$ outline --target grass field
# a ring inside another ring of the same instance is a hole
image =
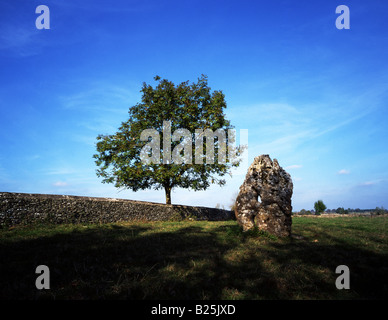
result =
[[[388,252],[387,229],[388,217],[321,218],[293,217],[293,232],[298,238],[280,239],[258,231],[243,233],[235,221],[213,222],[186,221],[178,222],[120,223],[101,225],[37,225],[0,230],[0,299],[256,299],[388,299]],[[50,290],[37,290],[35,286],[37,265],[47,265],[50,269]],[[350,290],[338,290],[334,283],[338,276],[335,272],[337,265],[347,265],[350,270]]]

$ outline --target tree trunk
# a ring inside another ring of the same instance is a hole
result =
[[[171,204],[171,187],[165,187],[166,203],[167,204]]]

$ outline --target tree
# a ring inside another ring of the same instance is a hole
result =
[[[387,211],[383,206],[380,207],[376,207],[375,211],[374,209],[374,214],[377,215],[382,215],[388,212]]]
[[[233,193],[233,194],[231,198],[231,202],[229,206],[229,207],[231,211],[235,211],[236,205],[236,200],[239,193],[240,192],[237,192]]]
[[[335,212],[339,214],[343,214],[344,210],[344,208],[342,207],[338,207]]]
[[[217,203],[215,207],[216,209],[220,209],[225,210],[224,207],[224,205],[222,205],[219,203]]]
[[[340,207],[336,209],[336,213],[341,214],[349,214],[349,209],[346,210],[342,207]]]
[[[238,157],[242,151],[242,147],[234,148],[234,138],[229,133],[233,127],[226,118],[224,112],[226,105],[225,97],[222,91],[211,92],[206,76],[202,75],[197,82],[190,85],[188,81],[175,85],[171,82],[158,76],[154,78],[158,83],[155,88],[144,83],[141,90],[142,94],[141,102],[129,108],[129,119],[120,126],[117,133],[110,135],[98,135],[96,147],[98,153],[93,156],[98,167],[97,176],[103,178],[102,183],[114,183],[117,188],[127,188],[135,191],[153,188],[156,190],[164,188],[166,197],[166,203],[171,205],[171,192],[173,188],[180,187],[195,190],[206,190],[212,182],[221,186],[225,184],[225,180],[221,178],[227,174],[231,174],[232,167],[237,167],[241,161]],[[220,139],[220,135],[210,135],[219,131],[228,132],[225,141],[229,152],[225,158],[225,146]],[[205,149],[201,146],[206,137]],[[211,155],[214,155],[214,161],[210,161]],[[163,131],[163,139],[158,138]],[[191,148],[194,140],[196,148]],[[195,157],[195,163],[191,160]]]
[[[318,215],[319,215],[325,211],[327,207],[326,206],[323,202],[322,200],[319,200],[314,203],[314,208],[317,216]]]

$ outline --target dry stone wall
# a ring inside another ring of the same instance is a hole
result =
[[[9,226],[30,224],[36,222],[48,222],[57,224],[68,223],[109,223],[123,221],[164,221],[186,219],[216,221],[220,221],[234,219],[234,215],[232,211],[213,208],[176,205],[170,205],[155,203],[122,199],[89,197],[58,195],[35,194],[0,192],[0,225],[5,225]]]

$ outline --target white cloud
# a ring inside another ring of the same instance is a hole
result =
[[[64,187],[69,185],[65,182],[61,181],[58,181],[54,183],[53,186],[58,187]]]
[[[378,182],[372,181],[368,181],[363,183],[359,184],[362,186],[369,186],[374,185]]]
[[[350,174],[350,171],[345,169],[342,169],[336,173],[340,175],[345,175]]]
[[[297,169],[302,167],[302,165],[292,165],[285,167],[285,169]]]
[[[45,168],[44,173],[44,174],[51,175],[68,175],[73,174],[78,172],[74,169],[69,167],[60,167],[58,168],[54,168],[46,170]]]

